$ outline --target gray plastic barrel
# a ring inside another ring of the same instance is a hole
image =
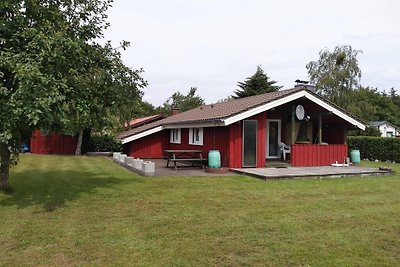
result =
[[[351,150],[350,152],[350,156],[351,162],[355,164],[359,164],[360,162],[360,151],[358,150]]]
[[[210,150],[208,154],[208,164],[209,168],[220,168],[221,166],[221,156],[219,150]]]

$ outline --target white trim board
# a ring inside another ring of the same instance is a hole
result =
[[[300,98],[305,96],[304,95],[305,91],[302,91],[298,92],[280,99],[269,102],[265,104],[249,110],[230,117],[223,120],[226,126],[242,120],[268,110],[274,108],[292,101]]]
[[[293,94],[271,102],[265,104],[249,110],[233,116],[223,120],[226,126],[258,114],[268,110],[282,105],[298,99],[304,97],[336,115],[341,118],[362,130],[365,130],[366,125],[347,115],[343,112],[308,92],[304,90]]]
[[[159,126],[148,130],[131,136],[124,138],[121,140],[122,144],[125,144],[130,142],[141,138],[152,134],[160,131],[164,129],[163,128],[162,126]]]
[[[331,112],[339,117],[340,117],[352,124],[358,127],[360,129],[365,131],[366,125],[347,115],[341,111],[332,106],[315,96],[306,92],[307,94],[304,96],[308,99],[319,105],[324,108]]]
[[[215,120],[213,121],[202,121],[190,123],[184,123],[180,124],[178,123],[163,125],[163,129],[185,128],[202,128],[222,126],[227,126],[219,120]]]

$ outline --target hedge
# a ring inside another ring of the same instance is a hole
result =
[[[386,161],[391,161],[400,162],[400,139],[396,138],[380,137],[375,137],[363,136],[351,137],[349,136],[347,140],[348,144],[350,150],[356,149],[360,151],[361,159],[375,160]]]
[[[91,137],[90,147],[90,151],[97,152],[121,152],[122,150],[122,143],[118,140],[113,137],[114,136],[105,135],[101,135],[93,134]]]

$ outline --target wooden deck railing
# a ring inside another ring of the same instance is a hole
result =
[[[310,166],[328,166],[337,161],[339,163],[344,163],[344,162],[348,156],[348,149],[347,145],[343,144],[330,144],[326,145],[314,144],[292,144],[291,147],[291,165],[295,167]]]

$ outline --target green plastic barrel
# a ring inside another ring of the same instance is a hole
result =
[[[208,164],[209,168],[220,168],[221,166],[221,158],[219,150],[210,150],[208,154]]]
[[[351,150],[350,152],[350,156],[351,162],[355,164],[359,164],[360,162],[360,151],[358,150]]]

